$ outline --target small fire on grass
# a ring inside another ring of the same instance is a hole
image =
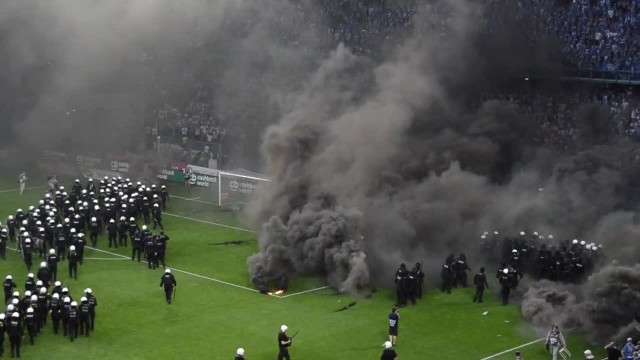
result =
[[[285,294],[283,293],[286,291],[282,290],[278,290],[274,292],[267,292],[267,295],[274,296]]]

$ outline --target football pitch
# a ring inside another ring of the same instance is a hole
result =
[[[33,347],[23,340],[22,358],[70,359],[232,359],[238,347],[244,347],[248,360],[277,359],[277,336],[280,325],[288,324],[290,334],[299,331],[290,350],[292,359],[316,360],[331,359],[380,359],[383,342],[388,339],[388,315],[395,302],[394,291],[380,289],[368,300],[336,294],[319,279],[294,279],[290,284],[288,292],[280,296],[265,296],[253,289],[246,265],[246,258],[257,251],[256,234],[246,228],[233,211],[216,206],[205,190],[168,187],[172,197],[163,218],[165,231],[170,237],[166,258],[167,266],[172,269],[178,283],[174,302],[168,306],[164,300],[164,292],[159,285],[163,269],[150,270],[145,262],[131,261],[131,248],[109,248],[104,234],[99,238],[97,248],[86,247],[84,264],[79,266],[78,281],[69,278],[66,261],[59,264],[58,278],[77,301],[82,295],[83,289],[90,287],[98,300],[95,332],[87,338],[81,336],[74,343],[60,335],[54,335],[49,321]],[[498,285],[491,279],[492,292],[485,292],[485,303],[472,304],[473,290],[457,288],[450,296],[434,289],[434,284],[427,284],[426,296],[416,305],[402,308],[397,347],[398,359],[406,360],[487,359],[514,359],[515,348],[527,344],[521,350],[526,359],[551,359],[538,336],[522,319],[517,305],[502,306],[497,299]],[[23,196],[15,190],[13,182],[0,181],[0,221],[4,224],[7,216],[37,203],[46,190],[31,180]],[[22,296],[28,271],[16,251],[7,251],[7,261],[0,260],[0,276],[12,274]],[[569,336],[567,340],[574,358],[581,358],[583,349],[590,348],[580,336]],[[5,357],[8,357],[8,340],[4,340]],[[34,255],[34,274],[39,262]],[[488,271],[493,274],[493,266],[487,265]]]

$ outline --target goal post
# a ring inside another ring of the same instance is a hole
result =
[[[251,200],[259,190],[261,186],[270,181],[269,179],[246,175],[228,172],[218,171],[218,203],[220,206],[241,207],[251,201]]]

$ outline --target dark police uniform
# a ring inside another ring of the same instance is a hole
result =
[[[22,323],[19,317],[7,319],[10,344],[11,348],[10,349],[11,358],[15,355],[20,358],[20,349],[22,337],[24,332],[23,330]]]
[[[70,307],[68,311],[68,332],[70,337],[70,341],[72,341],[72,342],[77,338],[78,334],[79,316],[79,312],[77,307]]]
[[[69,277],[73,277],[76,281],[77,279],[78,266],[79,256],[76,251],[73,251],[68,254],[68,261]]]
[[[285,359],[290,360],[290,355],[288,351],[288,347],[292,344],[288,343],[283,345],[282,342],[285,341],[289,341],[290,339],[286,334],[285,332],[280,331],[278,337],[279,352],[278,356],[278,360],[282,360]]]
[[[87,296],[89,307],[89,312],[90,330],[93,331],[94,329],[96,312],[96,308],[98,305],[97,299],[94,295],[90,294],[87,294]]]
[[[171,297],[174,287],[178,285],[173,274],[169,273],[165,273],[161,278],[160,285],[160,287],[164,286],[165,294],[167,303],[171,305]]]
[[[88,300],[80,304],[80,314],[79,318],[80,324],[80,335],[84,335],[89,336],[90,328],[90,306]]]
[[[483,302],[483,295],[485,288],[488,288],[488,284],[487,282],[486,275],[484,272],[484,268],[474,276],[474,284],[476,288],[476,292],[473,298],[473,302],[479,302],[479,303]]]
[[[384,349],[382,354],[380,360],[393,360],[397,358],[397,354],[394,349]]]

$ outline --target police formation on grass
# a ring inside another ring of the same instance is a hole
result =
[[[72,342],[80,335],[88,336],[95,327],[97,300],[90,288],[84,290],[84,295],[77,302],[72,296],[68,287],[59,282],[59,267],[67,261],[68,280],[78,280],[78,267],[83,264],[85,246],[97,247],[98,236],[106,230],[110,247],[127,247],[131,238],[132,260],[141,261],[141,254],[146,260],[149,268],[166,267],[165,255],[169,238],[164,232],[162,212],[167,206],[169,195],[165,186],[134,184],[128,179],[106,177],[97,184],[90,178],[84,187],[77,178],[68,194],[53,175],[48,178],[49,190],[36,206],[30,206],[26,212],[19,208],[14,215],[9,215],[4,225],[0,223],[0,259],[6,260],[7,248],[18,251],[29,274],[25,280],[23,296],[11,275],[7,275],[3,284],[6,306],[6,311],[0,314],[0,357],[4,351],[5,333],[10,343],[10,356],[20,357],[22,341],[26,338],[32,346],[50,317],[53,333],[69,337]],[[160,282],[165,288],[167,303],[171,303],[171,294],[175,294],[176,281],[169,269],[165,270]],[[21,194],[25,191],[26,172],[19,175],[19,190]],[[160,229],[157,235],[147,228],[153,223],[153,229]],[[84,235],[89,234],[89,245]]]

